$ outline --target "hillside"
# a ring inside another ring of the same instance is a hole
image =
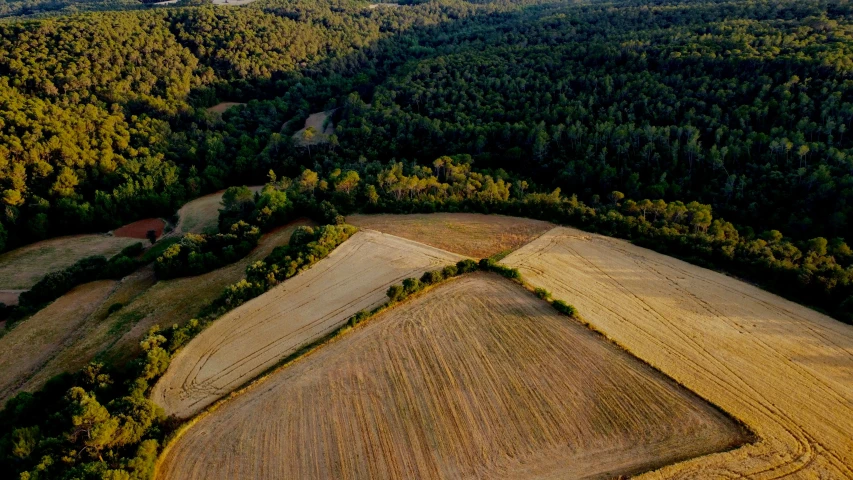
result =
[[[718,411],[569,318],[561,316],[546,303],[508,281],[483,273],[457,279],[385,314],[276,373],[203,418],[169,448],[158,471],[157,479],[254,478],[611,478],[652,469],[666,463],[735,446],[746,438],[737,426]]]

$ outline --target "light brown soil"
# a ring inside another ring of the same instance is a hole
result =
[[[224,190],[218,192],[200,197],[185,204],[178,212],[179,221],[174,231],[175,235],[186,233],[203,233],[208,230],[217,230],[219,210],[222,206],[221,202]],[[261,190],[263,186],[251,186],[250,189],[255,192]]]
[[[338,328],[359,310],[375,308],[387,300],[385,293],[390,285],[400,283],[407,277],[420,277],[424,271],[455,263],[462,257],[407,240],[373,231],[360,231],[311,268],[290,279],[263,295],[248,302],[217,320],[192,341],[174,358],[168,371],[153,389],[152,398],[165,409],[166,414],[187,418],[249,381],[304,345],[311,343]]]
[[[470,213],[437,213],[429,214],[393,215],[389,214],[373,215],[352,215],[347,217],[347,222],[356,226],[372,229],[424,243],[445,250],[476,258],[483,258],[520,247],[553,227],[551,223],[537,220],[497,215],[489,215]]]
[[[104,357],[120,365],[132,358],[139,350],[139,341],[148,329],[156,324],[166,327],[176,324],[183,324],[197,314],[203,306],[221,293],[226,286],[243,278],[248,265],[264,258],[278,245],[286,244],[297,225],[312,224],[303,219],[263,235],[258,247],[245,258],[228,266],[200,276],[156,282],[152,267],[146,267],[123,279],[105,299],[87,297],[82,300],[71,292],[44,310],[74,304],[78,306],[66,311],[63,318],[66,325],[77,325],[74,329],[66,328],[65,336],[49,348],[50,353],[36,370],[31,369],[18,380],[19,386],[15,391],[35,391],[53,376],[63,372],[75,372],[96,358]],[[44,311],[18,325],[0,341],[0,349],[9,340],[9,336],[20,328],[39,325]],[[109,315],[108,308],[117,302],[125,306]]]
[[[165,223],[162,219],[156,218],[150,218],[137,221],[114,230],[113,234],[117,237],[123,237],[139,239],[147,239],[147,234],[149,230],[154,230],[158,239],[161,236],[165,227]]]
[[[503,263],[520,269],[527,282],[549,289],[555,297],[575,305],[590,324],[634,354],[738,418],[754,430],[761,440],[733,451],[695,459],[651,473],[645,478],[853,478],[853,332],[853,328],[738,280],[617,240],[566,228],[556,228],[506,258]]]
[[[222,102],[214,106],[207,108],[208,113],[209,112],[222,114],[229,109],[238,105],[243,105],[246,103],[234,102]],[[251,3],[249,2],[241,2],[244,3]]]
[[[244,278],[246,267],[255,262],[263,259],[277,246],[287,244],[296,227],[302,225],[315,225],[310,220],[301,219],[272,231],[264,235],[256,248],[246,257],[232,264],[214,271],[201,275],[158,282],[144,294],[135,299],[121,311],[122,315],[114,320],[109,326],[106,337],[97,341],[102,355],[114,362],[122,362],[130,359],[139,352],[139,341],[152,326],[168,327],[174,324],[182,325],[198,314],[201,309],[222,293],[225,287]],[[109,335],[109,330],[115,332]]]
[[[5,290],[29,289],[46,274],[66,268],[84,257],[95,255],[101,255],[109,257],[119,252],[124,248],[139,241],[137,239],[123,238],[100,234],[60,237],[35,243],[4,253],[0,257],[0,289]]]
[[[0,339],[0,405],[16,393],[23,384],[46,363],[71,339],[87,318],[113,290],[117,282],[107,280],[89,283],[78,287],[19,324]]]
[[[677,460],[724,449],[745,439],[740,428],[716,409],[569,318],[557,314],[551,306],[508,280],[482,273],[455,280],[386,313],[277,372],[198,421],[163,456],[157,479],[256,478],[387,478],[612,478],[645,470]]]
[[[329,136],[334,133],[334,126],[330,120],[327,124],[326,120],[335,110],[321,112],[313,113],[306,119],[304,127],[295,133],[293,137],[298,145],[313,145],[328,142]],[[311,141],[305,142],[302,136],[304,131],[309,127],[313,127],[316,133]]]
[[[11,306],[19,304],[19,298],[20,294],[27,290],[0,290],[0,302],[7,306]]]

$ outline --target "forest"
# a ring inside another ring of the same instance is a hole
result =
[[[18,395],[0,414],[0,470],[22,478],[150,478],[158,449],[175,427],[145,396],[174,351],[208,322],[316,261],[353,233],[344,223],[347,213],[470,211],[534,217],[628,239],[643,246],[737,275],[853,322],[853,137],[846,131],[853,126],[853,7],[841,0],[635,0],[559,2],[548,0],[426,0],[374,7],[362,0],[260,0],[240,8],[205,5],[144,8],[105,5],[105,11],[3,21],[0,33],[0,252],[57,235],[105,231],[142,217],[169,217],[187,200],[227,187],[218,233],[186,236],[151,260],[160,279],[211,271],[248,253],[262,232],[303,214],[325,226],[299,230],[293,243],[250,267],[244,280],[229,287],[191,324],[151,332],[143,342],[143,355],[129,366],[97,365],[51,382],[43,391]],[[127,254],[90,260],[48,277],[25,297],[34,308],[85,280],[121,276],[137,266]],[[328,111],[336,128],[327,142],[307,148],[293,138],[311,112]],[[0,3],[0,15],[21,14],[25,2]],[[246,103],[218,115],[206,110],[221,101]],[[240,186],[268,184],[258,195]]]

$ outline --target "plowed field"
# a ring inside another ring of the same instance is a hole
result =
[[[385,292],[389,286],[412,276],[418,277],[425,271],[454,263],[462,257],[418,243],[373,231],[360,231],[310,269],[290,279],[263,295],[246,303],[216,321],[191,342],[172,360],[170,368],[154,388],[152,396],[170,416],[189,417],[258,375],[304,345],[316,340],[338,328],[351,316],[361,310],[375,307],[386,301]]]
[[[853,478],[853,327],[764,291],[746,283],[618,240],[567,228],[556,228],[504,259],[505,264],[519,268],[528,282],[549,289],[555,297],[575,305],[591,325],[633,353],[747,424],[761,438],[758,442],[730,452],[717,454],[674,465],[652,474],[648,478]]]
[[[488,215],[473,213],[435,213],[402,215],[390,214],[368,215],[351,215],[347,217],[347,222],[353,225],[376,230],[427,244],[445,250],[476,258],[482,258],[518,248],[555,226],[550,223],[538,220],[498,215]]]
[[[745,439],[743,431],[719,411],[575,321],[557,314],[548,304],[510,281],[483,273],[456,279],[384,314],[275,373],[198,421],[164,455],[158,469],[158,479],[252,478],[257,479],[310,478],[360,479],[465,478],[608,478],[643,471],[678,460],[727,448]]]

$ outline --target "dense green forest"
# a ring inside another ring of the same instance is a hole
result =
[[[175,426],[146,399],[147,389],[167,367],[171,353],[217,315],[265,291],[327,253],[353,232],[340,224],[349,212],[475,211],[535,217],[629,239],[641,245],[739,275],[853,322],[853,253],[845,239],[853,238],[853,103],[853,8],[844,0],[640,0],[561,2],[546,0],[426,0],[374,8],[357,0],[261,0],[244,7],[188,6],[89,13],[0,24],[0,251],[52,236],[106,230],[145,216],[170,217],[183,202],[210,191],[247,184],[270,183],[258,196],[243,188],[229,188],[218,234],[188,236],[160,254],[155,265],[162,279],[208,271],[246,254],[262,232],[297,215],[309,215],[328,227],[299,231],[292,245],[249,267],[246,279],[227,288],[193,323],[151,333],[143,343],[143,356],[129,366],[97,365],[50,383],[42,392],[17,396],[0,414],[0,472],[23,478],[148,478],[159,447]],[[28,295],[38,304],[97,274],[106,258],[54,274]],[[331,110],[336,133],[324,144],[306,149],[292,138],[310,112]],[[220,115],[205,109],[221,101],[247,102]],[[134,266],[119,257],[115,277]]]

